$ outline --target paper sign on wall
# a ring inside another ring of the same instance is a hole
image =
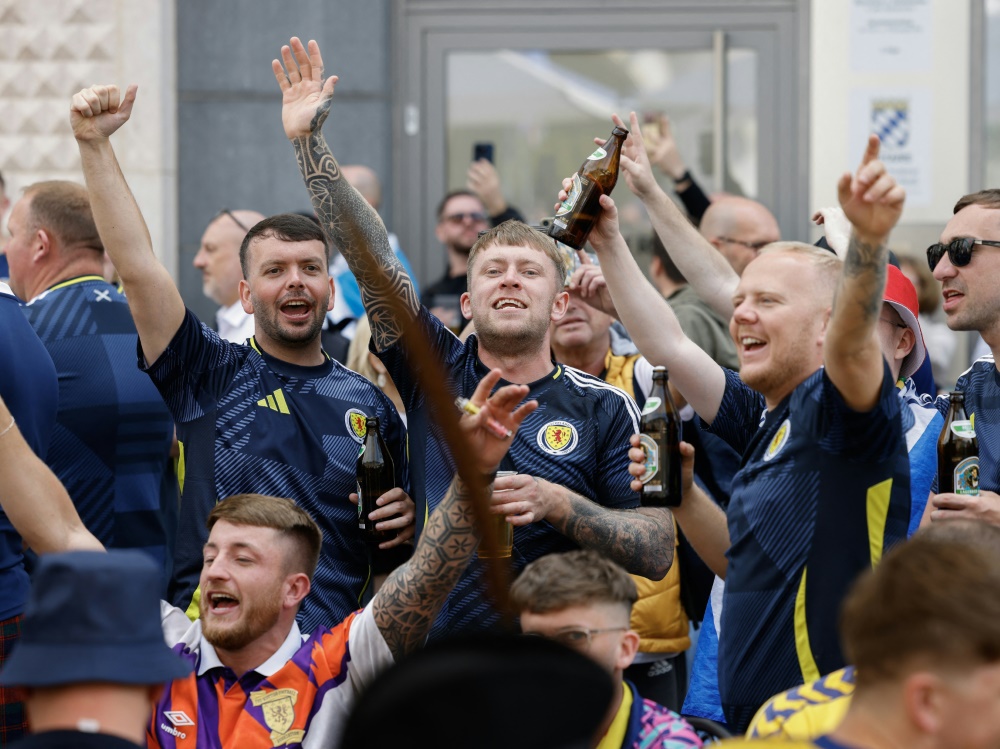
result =
[[[881,89],[854,89],[851,96],[849,129],[850,169],[854,171],[865,147],[869,133],[876,133],[882,142],[880,157],[896,180],[907,191],[907,206],[928,206],[932,199],[932,127],[931,94],[928,88]]]
[[[923,72],[931,70],[932,56],[932,0],[852,0],[850,46],[853,72]]]

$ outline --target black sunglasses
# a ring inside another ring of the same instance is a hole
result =
[[[228,208],[223,208],[216,213],[212,220],[214,220],[222,216],[226,216],[230,219],[245,232],[247,233],[251,230],[243,224]]]
[[[992,241],[965,237],[955,239],[947,245],[936,243],[927,248],[927,259],[932,272],[947,251],[952,266],[959,267],[965,267],[971,262],[974,246],[981,245],[1000,247],[1000,241]]]

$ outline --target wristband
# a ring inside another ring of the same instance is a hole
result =
[[[692,176],[690,170],[686,169],[682,175],[678,178],[673,179],[675,185],[680,184],[686,181],[692,181]]]

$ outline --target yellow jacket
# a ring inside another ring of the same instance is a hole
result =
[[[690,646],[689,624],[680,599],[680,579],[679,562],[676,550],[676,522],[674,523],[675,551],[672,564],[665,577],[659,581],[653,581],[636,575],[632,576],[637,586],[639,598],[633,608],[630,627],[640,635],[640,653],[669,653],[682,652]],[[635,397],[633,381],[634,365],[640,354],[616,355],[609,349],[605,361],[604,380]]]

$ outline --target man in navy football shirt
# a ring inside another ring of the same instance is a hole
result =
[[[598,549],[632,572],[659,580],[669,568],[674,544],[672,520],[664,509],[636,509],[638,498],[629,488],[627,441],[630,430],[637,429],[639,413],[630,396],[595,377],[552,363],[549,352],[549,324],[565,314],[567,295],[563,288],[565,270],[552,240],[516,221],[490,229],[470,250],[468,292],[462,296],[463,313],[476,324],[476,334],[463,343],[420,305],[411,281],[392,252],[379,217],[343,177],[320,131],[332,100],[334,77],[324,81],[319,46],[310,41],[308,50],[296,37],[272,65],[283,96],[282,120],[321,221],[357,277],[372,329],[372,347],[386,364],[405,401],[411,435],[409,446],[414,475],[413,491],[423,515],[443,497],[454,470],[452,459],[406,361],[406,346],[400,335],[403,324],[415,320],[452,376],[455,394],[468,396],[489,369],[499,368],[505,381],[530,385],[530,396],[541,404],[525,421],[502,466],[519,474],[496,479],[494,509],[515,526],[513,567],[517,568],[545,553],[585,546]],[[431,635],[494,626],[500,617],[483,594],[483,564],[477,558],[454,590]],[[397,319],[391,299],[379,295],[373,264],[388,276],[391,296],[402,302],[408,320]]]
[[[735,290],[731,328],[740,360],[740,374],[723,369],[684,335],[671,311],[644,279],[619,232],[614,201],[602,196],[603,215],[591,236],[614,303],[640,350],[652,363],[669,367],[672,381],[703,421],[743,455],[726,514],[697,490],[674,514],[702,558],[726,581],[719,644],[719,686],[728,723],[743,731],[758,707],[774,693],[845,666],[836,631],[838,607],[853,577],[879,561],[885,547],[905,537],[909,516],[909,472],[900,402],[893,375],[880,350],[878,332],[886,274],[886,237],[901,213],[904,194],[878,159],[879,143],[872,139],[856,176],[844,175],[838,185],[840,203],[855,228],[845,262],[812,246],[786,242],[772,245],[748,264]],[[621,160],[627,180],[637,174],[642,142],[633,119],[633,138]]]
[[[245,346],[224,341],[188,311],[168,272],[156,259],[145,223],[118,165],[108,137],[128,120],[136,94],[133,86],[122,99],[116,86],[95,86],[74,95],[71,116],[98,229],[122,279],[139,336],[140,366],[149,373],[175,418],[181,450],[181,513],[171,602],[197,615],[197,588],[206,533],[205,521],[218,499],[241,493],[257,493],[291,498],[314,515],[323,532],[323,546],[311,596],[300,610],[299,619],[307,628],[338,620],[359,607],[369,580],[369,550],[358,528],[356,507],[349,498],[356,486],[356,459],[364,434],[366,417],[377,416],[395,463],[396,487],[379,499],[384,504],[370,515],[382,529],[399,531],[385,546],[397,545],[412,536],[412,504],[404,491],[408,482],[403,427],[391,402],[374,385],[332,360],[321,348],[320,330],[332,300],[332,282],[327,272],[328,247],[319,228],[309,218],[288,214],[272,217],[251,227],[242,245],[240,294],[245,311],[255,315],[255,334]]]
[[[27,303],[23,310],[55,362],[60,386],[57,421],[48,449],[47,463],[66,488],[87,528],[108,548],[137,548],[152,556],[161,569],[162,596],[170,576],[178,510],[177,485],[170,456],[174,430],[171,416],[155,386],[134,365],[136,331],[124,296],[102,277],[104,248],[95,225],[86,188],[70,181],[48,181],[30,185],[11,211],[7,252],[11,267],[11,288]]]
[[[997,292],[997,280],[1000,276],[1000,189],[989,189],[962,197],[954,207],[954,214],[942,233],[940,242],[928,248],[927,256],[935,278],[941,283],[948,326],[952,329],[978,332],[989,346],[991,353],[980,358],[957,381],[955,389],[964,393],[966,413],[973,422],[979,447],[980,474],[978,495],[936,494],[928,507],[932,520],[975,518],[1000,526],[1000,429],[997,424],[1000,411],[1000,383],[995,361],[1000,349],[1000,296]],[[946,393],[936,403],[943,415],[947,413],[949,402]]]

